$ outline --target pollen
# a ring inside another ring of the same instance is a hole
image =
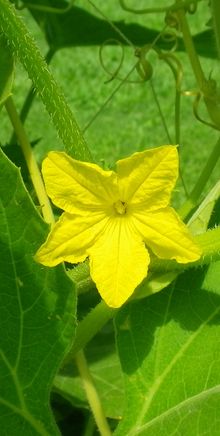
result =
[[[117,214],[122,215],[126,213],[126,206],[127,206],[125,202],[123,202],[120,200],[119,200],[113,204],[115,210]]]

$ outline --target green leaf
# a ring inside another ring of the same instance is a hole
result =
[[[122,377],[119,359],[115,349],[115,344],[114,335],[109,323],[88,345],[86,348],[86,356],[93,379],[97,389],[104,409],[105,415],[111,418],[118,419],[122,416],[124,401],[124,393]],[[54,383],[54,390],[71,402],[74,406],[78,407],[89,408],[84,389],[76,367],[73,365],[74,359],[69,366],[65,367],[60,374],[56,376]]]
[[[191,231],[193,235],[204,233],[207,229],[214,208],[216,203],[220,196],[220,182],[219,180],[207,195],[201,204],[193,215],[190,219],[187,224]]]
[[[132,297],[132,298],[139,299],[143,299],[143,298],[159,292],[161,291],[169,285],[178,275],[178,271],[163,272],[161,273],[157,271],[155,272],[150,272],[148,275],[136,289]]]
[[[3,39],[4,38],[0,38],[0,67],[1,65],[0,72],[0,110],[4,103],[11,94],[14,78],[14,60],[12,55],[10,51],[7,47]]]
[[[115,433],[118,436],[133,436],[138,435],[159,436],[182,435],[193,436],[202,434],[214,436],[219,434],[220,416],[219,410],[220,392],[220,356],[219,352],[220,342],[220,261],[209,267],[207,273],[205,269],[187,272],[180,277],[175,287],[171,286],[164,291],[149,297],[144,301],[130,304],[120,311],[116,317],[117,340],[119,353],[123,371],[127,401],[123,419]]]
[[[75,295],[72,282],[66,275],[62,266],[52,269],[43,267],[35,262],[33,257],[37,249],[46,237],[47,228],[37,212],[22,182],[19,171],[1,151],[0,156],[0,312],[1,347],[0,354],[0,431],[2,435],[43,435],[47,436],[59,434],[49,407],[49,397],[53,379],[63,359],[66,352],[70,347],[75,325]]]

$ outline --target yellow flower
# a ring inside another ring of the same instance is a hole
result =
[[[146,246],[150,248],[154,254],[163,259],[174,259],[178,262],[185,263],[196,261],[201,255],[201,250],[194,242],[186,226],[180,219],[176,213],[169,205],[171,193],[178,175],[178,155],[176,147],[168,145],[134,154],[130,157],[120,160],[116,164],[117,171],[105,171],[96,164],[78,161],[71,158],[63,152],[50,152],[48,156],[43,163],[43,174],[48,195],[57,206],[65,211],[52,229],[45,243],[41,246],[36,255],[36,260],[45,265],[52,267],[63,261],[74,263],[83,262],[89,255],[91,276],[94,281],[101,296],[110,307],[119,307],[130,297],[134,290],[147,274],[150,257]]]

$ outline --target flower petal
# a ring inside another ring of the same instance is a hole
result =
[[[50,267],[54,266],[64,261],[72,263],[77,263],[83,261],[88,256],[87,249],[93,244],[97,237],[97,236],[101,234],[109,218],[105,214],[99,213],[92,213],[86,212],[83,216],[79,214],[78,216],[67,213],[63,213],[58,221],[51,230],[46,241],[39,249],[35,256],[36,261]]]
[[[120,197],[122,201],[128,202],[132,200],[132,204],[135,205],[139,204],[144,207],[148,207],[148,209],[153,210],[167,206],[170,200],[170,194],[176,182],[178,174],[178,154],[176,146],[167,145],[153,149],[150,149],[143,152],[133,154],[132,156],[117,162],[118,183],[120,192]]]
[[[176,213],[171,207],[167,207],[167,208],[157,211],[149,213],[147,211],[137,212],[133,214],[134,224],[136,228],[142,236],[146,243],[158,257],[168,259],[175,259],[181,263],[186,263],[195,261],[200,258],[202,253],[200,248],[195,243],[188,229]]]
[[[134,290],[147,274],[148,265],[150,260],[149,255],[142,240],[134,230],[128,217],[119,217],[110,220],[103,234],[92,247],[88,250],[90,257],[90,270],[91,276],[97,286],[99,292],[106,303],[111,307],[118,308],[130,297]]]
[[[62,209],[70,213],[75,213],[75,204],[82,204],[93,209],[105,205],[112,204],[118,198],[117,175],[112,171],[105,171],[97,165],[92,163],[82,162],[73,159],[63,152],[50,152],[47,158],[43,161],[42,170],[47,192],[53,203]]]

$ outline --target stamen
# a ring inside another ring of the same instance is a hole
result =
[[[126,213],[126,206],[127,206],[125,202],[123,202],[120,200],[119,200],[113,204],[114,207],[116,212],[118,213],[116,214],[122,215]]]

